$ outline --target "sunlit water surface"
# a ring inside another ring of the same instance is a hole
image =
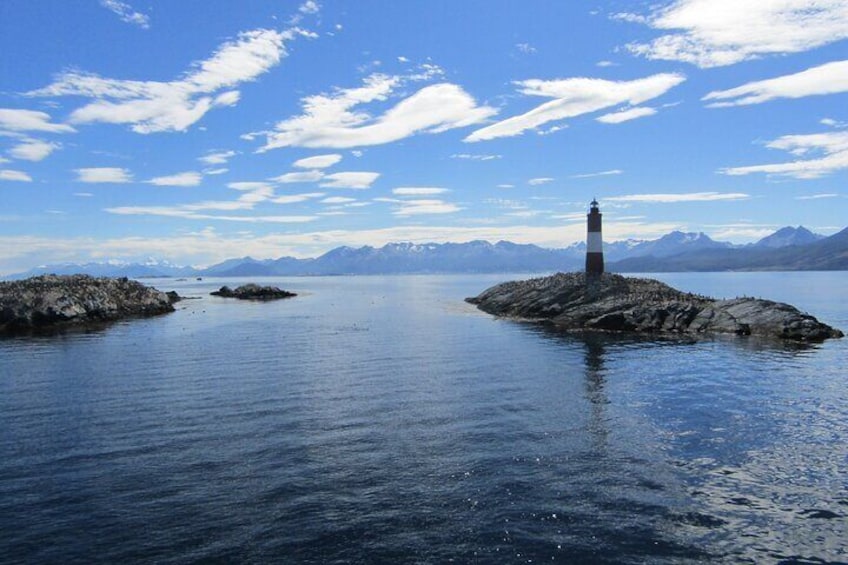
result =
[[[438,563],[563,562],[567,563],[848,562],[848,338],[803,349],[738,337],[702,341],[563,335],[536,326],[495,319],[462,302],[493,284],[516,276],[299,277],[263,281],[300,293],[296,299],[260,304],[209,297],[208,291],[240,280],[146,281],[160,288],[203,299],[183,301],[173,315],[116,324],[100,331],[0,341],[0,561],[6,563],[143,562]],[[789,302],[844,330],[848,329],[848,273],[659,274],[677,288],[717,296],[755,295]]]

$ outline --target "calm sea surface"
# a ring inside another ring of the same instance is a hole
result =
[[[848,562],[848,338],[802,349],[737,337],[699,342],[563,335],[536,326],[495,319],[462,302],[495,283],[520,277],[510,275],[289,278],[265,281],[301,294],[292,300],[256,304],[209,297],[209,291],[240,280],[146,281],[158,288],[204,298],[181,302],[173,315],[117,324],[96,332],[0,341],[0,563],[254,562],[317,563],[686,563],[708,562],[797,563]],[[848,273],[669,274],[657,276],[680,289],[723,297],[750,295],[786,301],[848,331]]]

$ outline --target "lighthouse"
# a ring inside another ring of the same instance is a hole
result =
[[[587,216],[587,242],[586,265],[586,273],[587,277],[600,277],[604,271],[604,263],[602,245],[602,215],[599,211],[597,201],[593,199],[590,205],[590,210]]]

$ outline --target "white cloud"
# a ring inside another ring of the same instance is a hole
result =
[[[308,0],[300,5],[298,9],[299,12],[305,14],[314,14],[320,12],[320,5],[313,0]]]
[[[324,173],[316,170],[309,170],[307,171],[290,172],[270,179],[275,182],[283,184],[296,183],[303,183],[316,182],[324,178]]]
[[[658,112],[656,109],[649,107],[635,107],[631,108],[625,109],[616,112],[605,114],[595,119],[601,123],[614,124],[621,123],[643,117],[654,115]]]
[[[608,202],[628,202],[651,203],[670,203],[693,202],[705,202],[749,199],[750,195],[743,193],[697,192],[699,193],[686,193],[678,194],[668,193],[638,194],[604,198],[603,201]]]
[[[127,3],[116,0],[100,0],[100,4],[114,13],[119,16],[122,21],[126,23],[130,23],[144,29],[149,29],[149,16],[136,11]]]
[[[226,164],[229,160],[231,158],[237,154],[237,152],[231,150],[229,151],[225,151],[211,152],[204,156],[198,158],[198,160],[208,165],[221,165]]]
[[[514,188],[514,185],[512,184],[499,184],[498,183],[497,188],[508,189]]]
[[[0,181],[32,182],[32,178],[28,174],[24,172],[15,170],[4,169],[0,171]]]
[[[798,200],[814,200],[834,198],[838,198],[840,195],[836,193],[822,193],[818,194],[804,196],[799,196],[794,199]]]
[[[848,92],[848,60],[828,63],[797,73],[766,80],[751,82],[732,89],[711,92],[701,99],[705,101],[714,101],[707,107],[724,107],[757,104],[780,98],[790,98],[794,99],[809,96]]]
[[[128,183],[132,181],[132,175],[128,170],[123,168],[102,167],[100,168],[86,168],[74,169],[78,176],[77,181],[85,183]]]
[[[160,186],[189,187],[201,185],[202,177],[201,173],[190,171],[167,176],[156,177],[145,182],[155,185]]]
[[[535,79],[516,82],[522,94],[553,99],[523,114],[511,117],[475,131],[464,139],[468,142],[475,142],[519,135],[548,123],[574,117],[619,105],[634,106],[662,95],[685,80],[685,76],[675,73],[663,73],[631,81],[615,81],[587,78],[574,78],[548,81]]]
[[[342,204],[346,204],[356,202],[356,198],[342,197],[337,196],[333,197],[324,198],[320,203],[327,204],[335,204],[333,205]]]
[[[837,120],[830,118],[824,118],[819,121],[823,125],[836,128],[848,128],[848,122],[841,122]]]
[[[320,198],[326,195],[322,192],[316,192],[314,193],[304,193],[300,194],[279,196],[271,199],[271,202],[278,204],[290,204],[304,202],[311,199]]]
[[[473,160],[482,161],[487,161],[501,159],[503,155],[481,154],[471,154],[463,153],[461,154],[452,154],[450,157],[453,159]]]
[[[338,154],[328,154],[324,155],[319,155],[297,160],[293,164],[294,167],[311,169],[321,169],[330,167],[338,163],[342,160],[342,156]]]
[[[209,59],[194,63],[191,70],[183,78],[169,82],[143,81],[111,79],[76,71],[62,73],[53,84],[27,94],[31,96],[57,97],[62,96],[83,96],[94,100],[71,113],[71,122],[81,124],[98,122],[130,125],[133,131],[143,134],[168,131],[184,131],[199,120],[212,108],[233,105],[238,99],[238,92],[231,89],[240,83],[254,80],[274,66],[286,55],[284,42],[292,39],[301,31],[297,30],[278,31],[265,29],[259,29],[240,34],[237,40],[224,43]]]
[[[256,181],[242,181],[238,182],[232,182],[227,184],[227,187],[239,191],[253,191],[269,189],[267,190],[273,190],[272,185],[266,182]]]
[[[246,216],[202,214],[182,209],[178,207],[112,207],[104,210],[110,213],[120,215],[149,215],[208,221],[240,222],[251,223],[304,223],[316,220],[317,216],[293,215],[268,215]]]
[[[614,169],[593,173],[589,173],[573,175],[569,178],[577,179],[588,178],[603,176],[619,175],[623,173],[623,171],[619,169]]]
[[[528,43],[517,43],[515,46],[519,51],[525,54],[533,54],[537,52],[537,49]]]
[[[205,169],[203,170],[203,174],[208,175],[220,175],[229,172],[229,168],[217,168],[213,169]]]
[[[393,214],[397,216],[404,217],[416,215],[425,215],[453,213],[462,210],[459,206],[436,199],[418,199],[414,200],[407,200],[401,201],[398,207],[394,210]]]
[[[32,161],[40,161],[49,156],[52,152],[61,146],[56,143],[33,139],[27,139],[9,150],[9,153],[13,158]]]
[[[72,127],[65,124],[52,123],[50,115],[44,112],[20,109],[0,108],[0,131],[22,132],[31,131],[62,133],[72,132],[77,131]]]
[[[803,159],[782,163],[725,168],[719,172],[729,175],[745,175],[755,173],[764,173],[801,179],[812,179],[819,178],[840,170],[848,169],[848,130],[817,134],[797,135],[789,135],[781,137],[767,144],[767,148],[784,150],[796,156],[813,156],[813,158]]]
[[[669,32],[648,43],[634,43],[626,46],[631,52],[652,59],[683,61],[705,68],[728,65],[766,55],[802,52],[848,38],[848,5],[842,0],[677,0],[668,5],[658,7],[648,16],[630,15],[629,21],[644,23],[655,29]]]
[[[555,180],[554,178],[546,177],[540,177],[536,178],[532,178],[527,181],[529,185],[533,186],[537,186],[549,183]]]
[[[324,176],[323,181],[320,185],[321,187],[332,188],[365,189],[370,188],[373,183],[381,174],[373,172],[338,172],[340,173],[329,174]]]
[[[392,190],[393,194],[400,196],[424,196],[442,194],[449,192],[450,189],[434,187],[400,187]]]
[[[425,69],[422,73],[405,77],[373,74],[366,78],[362,87],[337,90],[331,94],[313,95],[302,100],[304,113],[277,123],[273,131],[265,132],[267,142],[259,151],[292,146],[320,148],[350,148],[386,144],[419,134],[442,132],[479,123],[496,113],[495,109],[485,106],[478,106],[475,100],[458,85],[444,83],[427,86],[408,96],[380,115],[372,116],[360,106],[387,100],[397,88],[413,81],[430,79],[436,71]]]

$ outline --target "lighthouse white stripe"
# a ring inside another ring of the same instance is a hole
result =
[[[602,236],[601,232],[588,232],[587,245],[587,253],[602,253]]]

